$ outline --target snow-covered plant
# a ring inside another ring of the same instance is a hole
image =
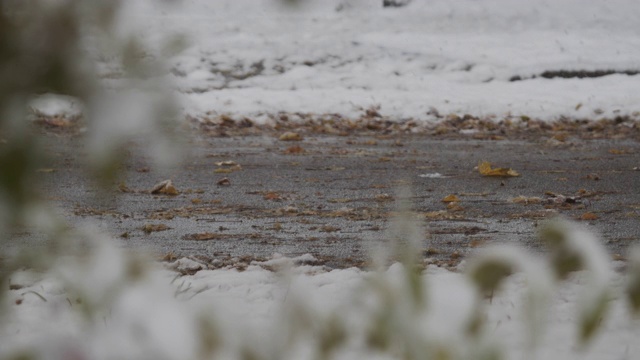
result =
[[[52,194],[42,194],[38,181],[38,170],[46,166],[48,153],[43,145],[42,132],[34,129],[34,122],[42,122],[46,126],[75,129],[85,142],[87,151],[86,168],[96,182],[102,185],[112,186],[125,152],[127,141],[133,137],[146,137],[151,158],[162,164],[175,160],[177,151],[167,149],[175,130],[169,123],[175,119],[171,98],[162,88],[162,58],[170,55],[179,48],[180,42],[173,38],[161,41],[152,48],[138,40],[138,30],[121,21],[120,1],[64,0],[0,1],[0,120],[0,242],[8,241],[7,234],[22,228],[43,233],[52,240],[46,252],[25,252],[20,256],[7,257],[0,253],[0,283],[3,287],[10,270],[23,266],[48,267],[56,254],[65,253],[58,242],[68,236],[69,227],[55,209],[42,199]]]

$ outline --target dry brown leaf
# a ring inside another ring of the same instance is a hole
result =
[[[454,194],[450,194],[441,200],[442,202],[447,203],[457,202],[461,200]]]
[[[226,177],[218,181],[217,184],[219,186],[227,186],[231,185],[231,184],[230,180]]]
[[[542,199],[538,197],[533,197],[519,196],[510,200],[511,202],[519,204],[526,204],[524,205],[533,204],[538,204],[542,202]]]
[[[329,199],[328,202],[331,203],[348,203],[353,201],[353,199],[345,198],[337,198],[333,199]]]
[[[68,127],[73,124],[70,120],[65,118],[58,115],[51,117],[46,117],[40,121],[46,125],[53,127]]]
[[[187,240],[204,241],[217,239],[223,236],[220,234],[206,232],[204,233],[197,233],[185,235],[182,239]]]
[[[165,180],[155,185],[151,190],[151,194],[158,194],[169,195],[174,196],[180,194],[174,186],[171,180]]]
[[[276,192],[268,192],[264,195],[264,199],[267,200],[273,201],[277,201],[281,200],[281,195]]]
[[[509,168],[492,168],[491,164],[486,161],[482,161],[478,166],[478,170],[482,176],[508,177],[516,177],[521,175],[514,170]]]
[[[301,154],[305,152],[304,148],[298,145],[294,145],[296,146],[292,146],[283,151],[284,154]]]
[[[621,149],[609,149],[608,153],[609,152],[611,154],[617,155],[630,154],[631,152],[632,151]]]
[[[599,217],[595,214],[591,212],[586,212],[579,218],[582,220],[597,220]]]
[[[142,228],[143,231],[148,234],[152,232],[164,231],[169,229],[171,228],[166,225],[162,224],[145,224]]]
[[[385,193],[383,194],[379,194],[375,196],[375,200],[378,201],[382,202],[385,201],[392,201],[393,199],[394,198],[390,195]]]
[[[279,139],[279,140],[284,141],[299,141],[303,140],[303,138],[299,133],[293,132],[286,132],[280,136]]]
[[[320,228],[321,233],[322,232],[335,232],[340,230],[340,228],[329,225],[325,225]]]

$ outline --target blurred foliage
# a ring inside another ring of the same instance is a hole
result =
[[[66,0],[7,0],[0,2],[0,111],[0,242],[10,241],[11,232],[22,229],[46,234],[53,241],[41,251],[26,249],[15,257],[3,255],[3,248],[0,243],[0,286],[5,287],[8,274],[14,269],[25,266],[41,268],[52,262],[57,254],[65,252],[64,241],[69,235],[69,226],[44,198],[39,181],[38,170],[47,164],[48,152],[44,145],[45,132],[35,126],[34,118],[52,116],[38,113],[31,106],[33,100],[45,95],[62,96],[77,100],[82,106],[81,123],[87,130],[81,137],[88,151],[85,167],[96,183],[105,187],[113,186],[124,157],[127,140],[144,132],[152,133],[149,143],[153,151],[169,146],[175,127],[171,126],[176,117],[170,93],[159,83],[141,83],[139,79],[148,80],[151,76],[161,75],[163,58],[146,56],[149,52],[138,39],[135,33],[117,32],[120,1]],[[100,78],[100,64],[107,61],[122,69],[124,89],[117,90],[106,88]],[[183,44],[179,36],[167,39],[160,53],[169,56],[179,50]],[[134,126],[143,113],[149,120]],[[123,106],[121,100],[131,98],[131,107]],[[136,95],[145,101],[132,98],[131,94]],[[160,162],[172,157],[164,156]]]
[[[140,257],[125,254],[91,232],[72,231],[52,212],[37,192],[36,170],[45,163],[47,155],[29,121],[29,101],[35,95],[48,93],[74,96],[86,106],[84,116],[89,127],[98,128],[113,119],[107,110],[118,102],[104,102],[107,92],[101,85],[97,69],[97,49],[108,48],[129,80],[147,80],[161,73],[163,68],[158,62],[150,61],[144,44],[134,37],[114,38],[114,24],[118,14],[119,1],[67,0],[0,1],[0,173],[0,242],[14,226],[39,228],[60,241],[52,242],[46,253],[28,254],[10,259],[0,256],[0,300],[5,293],[7,276],[18,267],[45,268],[55,263],[68,290],[83,301],[79,307],[88,324],[104,326],[101,317],[129,291],[146,287],[149,281],[146,263]],[[543,329],[542,324],[551,291],[578,269],[593,274],[579,310],[578,340],[586,344],[595,337],[607,312],[610,291],[605,251],[597,247],[597,240],[565,222],[551,222],[541,232],[540,237],[549,247],[549,256],[541,260],[518,249],[496,248],[478,256],[467,267],[468,280],[475,286],[474,308],[466,316],[453,338],[439,339],[423,327],[432,314],[427,283],[421,260],[425,232],[410,207],[408,189],[399,192],[397,216],[390,223],[389,240],[374,257],[375,268],[369,281],[357,293],[351,310],[363,313],[362,328],[354,330],[345,313],[318,314],[301,298],[287,300],[288,310],[269,335],[273,345],[271,349],[258,349],[250,341],[240,342],[240,357],[247,359],[285,359],[299,342],[312,342],[317,359],[332,359],[343,348],[359,343],[373,353],[383,353],[402,359],[499,359],[502,355],[488,335],[483,316],[483,309],[511,274],[521,272],[527,276],[530,290],[524,311],[529,325],[532,348]],[[87,135],[87,141],[98,143],[93,152],[94,175],[107,186],[115,178],[122,153],[123,139],[116,130],[106,139]],[[215,358],[223,346],[224,329],[219,329],[211,314],[194,312],[194,332],[198,337],[197,358]],[[148,110],[152,128],[167,128],[175,114],[165,91],[143,87],[152,95]],[[631,259],[626,294],[634,314],[640,312],[640,255]],[[181,48],[180,38],[169,39],[160,52],[166,56]],[[55,257],[68,249],[74,249],[74,261]],[[153,303],[162,299],[154,293],[149,293]],[[15,358],[36,358],[30,354],[17,354]],[[145,319],[133,324],[144,329]],[[296,5],[300,0],[281,0]],[[133,81],[128,90],[137,87]]]

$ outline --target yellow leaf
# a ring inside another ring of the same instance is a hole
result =
[[[451,194],[441,200],[442,202],[447,203],[457,202],[461,200],[456,196],[457,195]]]
[[[280,136],[279,139],[279,140],[284,141],[300,141],[304,138],[298,133],[294,132],[286,132]]]
[[[628,154],[632,152],[631,151],[622,149],[609,149],[609,151],[607,151],[611,154],[618,155]]]
[[[482,176],[506,177],[516,177],[521,175],[514,170],[509,168],[492,168],[490,163],[486,161],[482,161],[478,166],[478,170]]]

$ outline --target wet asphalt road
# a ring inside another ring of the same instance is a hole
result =
[[[640,148],[635,140],[577,140],[559,144],[541,140],[511,140],[437,139],[427,136],[368,137],[307,136],[303,141],[280,141],[276,136],[260,136],[192,139],[186,150],[187,156],[181,165],[169,171],[156,171],[135,145],[130,150],[131,158],[122,177],[125,192],[115,189],[106,197],[110,200],[96,201],[96,194],[82,171],[80,142],[77,138],[49,136],[47,141],[53,172],[41,173],[44,193],[60,207],[71,223],[78,224],[89,221],[116,238],[125,247],[149,249],[156,254],[197,255],[213,259],[240,257],[261,258],[277,253],[292,256],[310,253],[332,267],[360,265],[367,260],[371,246],[390,236],[386,230],[391,214],[397,209],[396,192],[401,185],[410,185],[413,208],[424,231],[423,244],[424,256],[452,265],[481,245],[499,242],[520,244],[535,251],[543,251],[535,238],[538,223],[558,214],[581,222],[602,235],[602,240],[612,254],[624,255],[627,247],[640,241]],[[517,170],[522,176],[510,178],[482,177],[475,168],[481,160]],[[44,242],[43,235],[26,232],[11,235],[6,251],[22,246],[38,246]],[[148,192],[155,184],[170,178],[180,194],[176,196],[153,195]],[[460,200],[452,205],[441,200],[452,193]],[[531,198],[528,204],[512,202],[519,196]],[[553,198],[552,193],[570,197],[569,201]]]

